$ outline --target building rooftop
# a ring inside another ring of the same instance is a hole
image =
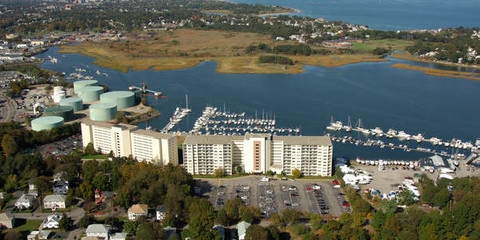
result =
[[[159,139],[169,139],[174,137],[177,135],[171,134],[167,134],[150,130],[140,129],[140,128],[132,131],[133,134],[144,135]]]
[[[229,144],[234,140],[242,140],[245,138],[242,136],[233,136],[213,135],[188,135],[185,139],[184,144],[190,145],[191,144]]]
[[[111,124],[113,123],[94,121],[87,118],[86,118],[82,120],[82,123],[91,126],[95,126],[108,128],[117,127],[124,129],[130,129],[134,130],[138,128],[138,127],[134,125],[124,124]]]
[[[103,224],[90,224],[87,228],[85,232],[85,233],[89,234],[90,233],[109,233],[110,227]]]
[[[44,198],[44,202],[62,202],[66,200],[66,196],[64,195],[48,195]]]
[[[274,136],[273,140],[276,141],[280,140],[284,142],[284,144],[293,145],[315,145],[332,146],[332,142],[328,136]]]
[[[148,212],[148,205],[146,204],[135,204],[131,206],[128,210],[129,213],[143,214]]]
[[[1,213],[0,216],[0,222],[9,221],[10,221],[14,218],[13,217],[6,213]]]

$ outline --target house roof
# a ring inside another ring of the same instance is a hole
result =
[[[106,233],[108,234],[110,227],[102,224],[92,224],[88,226],[85,232],[88,234],[89,233]]]
[[[135,204],[131,206],[128,210],[129,213],[142,214],[147,213],[148,211],[148,205],[146,204]]]
[[[62,217],[62,215],[58,214],[54,214],[49,216],[44,220],[44,223],[46,223],[54,221],[59,223]]]
[[[238,233],[239,237],[240,235],[244,235],[251,224],[247,222],[243,221],[237,224]]]
[[[1,215],[0,213],[0,222],[9,221],[10,221],[14,218],[13,217],[6,213],[2,213]]]
[[[33,196],[28,195],[24,194],[22,194],[22,196],[15,202],[19,203],[22,202],[26,202],[31,203],[29,202],[33,201]]]
[[[122,240],[126,239],[126,238],[128,234],[124,232],[119,232],[121,233],[116,233],[111,236],[110,239],[113,240]]]
[[[166,212],[165,206],[163,205],[158,205],[156,209],[156,211],[162,212]]]
[[[44,202],[64,202],[66,200],[66,196],[64,195],[48,195],[44,198]]]

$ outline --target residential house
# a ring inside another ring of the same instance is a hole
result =
[[[134,221],[138,219],[139,217],[144,216],[146,217],[148,213],[148,205],[146,204],[133,204],[128,210],[128,218],[130,221]]]
[[[55,229],[59,228],[60,221],[62,217],[62,215],[61,215],[57,213],[54,214],[49,216],[43,221],[42,226],[44,228],[50,229],[55,228]]]
[[[46,209],[50,209],[54,210],[60,208],[66,208],[66,196],[64,195],[49,195],[45,197],[43,201],[44,207]]]
[[[39,231],[33,231],[27,236],[27,240],[40,240],[49,239],[50,235],[51,235],[51,231],[47,230],[43,230]]]
[[[15,203],[15,207],[17,207],[19,209],[25,209],[33,207],[34,197],[29,195],[23,194],[22,195]]]
[[[165,219],[166,215],[166,210],[164,205],[158,205],[156,209],[156,220],[159,221],[163,221]]]
[[[106,240],[110,240],[109,239],[110,226],[101,224],[92,224],[88,226],[85,232],[88,238],[89,237],[96,237],[101,238]]]
[[[252,225],[247,222],[243,221],[237,224],[238,238],[240,240],[244,240],[246,233],[247,229]]]
[[[121,233],[116,233],[112,235],[111,234],[110,240],[125,240],[128,234],[124,232],[119,232]]]
[[[34,183],[34,179],[32,179],[34,178],[30,179],[29,183],[28,186],[29,184],[29,189],[27,195],[35,197],[39,196],[38,195],[38,191]]]
[[[15,218],[9,214],[7,213],[4,213],[0,214],[0,229],[2,225],[3,227],[8,228],[10,229],[13,228],[13,227],[15,223]]]
[[[61,180],[59,181],[54,181],[53,188],[53,190],[54,194],[59,195],[66,195],[68,191],[68,181]]]

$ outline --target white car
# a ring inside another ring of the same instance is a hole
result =
[[[317,185],[313,185],[313,187],[311,187],[315,190],[320,190],[321,188],[321,186]]]
[[[269,182],[269,178],[267,177],[262,177],[261,180],[263,182]]]

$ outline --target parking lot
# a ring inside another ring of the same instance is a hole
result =
[[[197,180],[197,192],[200,196],[208,198],[216,210],[223,207],[226,201],[237,198],[242,200],[248,205],[253,205],[259,207],[263,217],[267,217],[276,212],[281,212],[286,209],[294,209],[312,213],[318,213],[324,215],[330,215],[336,217],[340,216],[344,212],[349,212],[350,208],[345,203],[345,199],[339,190],[334,188],[331,182],[318,180],[300,180],[294,181],[288,180],[272,180],[268,182],[260,181],[261,176],[249,176],[237,178],[216,180],[218,179],[201,179]]]
[[[49,155],[54,155],[58,158],[62,157],[61,156],[70,154],[78,147],[82,147],[82,140],[81,135],[75,135],[62,140],[48,144],[39,146],[35,149],[45,158]]]

